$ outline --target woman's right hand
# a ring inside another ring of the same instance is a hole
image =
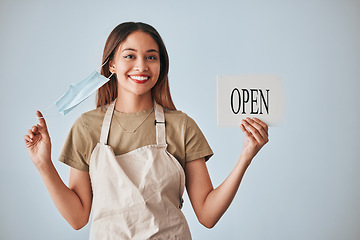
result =
[[[39,119],[39,124],[35,125],[30,129],[28,131],[27,135],[24,136],[25,144],[31,159],[36,167],[38,167],[43,164],[45,164],[51,161],[51,142],[49,134],[47,128],[45,120],[42,115],[40,111],[37,111],[36,114]]]

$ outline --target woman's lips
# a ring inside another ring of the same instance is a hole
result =
[[[142,75],[129,75],[128,77],[134,82],[140,84],[146,83],[150,78],[150,76]]]

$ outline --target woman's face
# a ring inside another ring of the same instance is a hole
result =
[[[159,48],[155,40],[148,34],[141,31],[135,31],[128,36],[120,45],[112,61],[110,61],[110,70],[112,73],[116,73],[118,84],[118,93],[123,96],[130,94],[140,96],[147,94],[151,94],[151,90],[158,80],[160,72],[160,61]]]

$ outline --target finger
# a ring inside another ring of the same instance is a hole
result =
[[[39,124],[42,128],[47,129],[46,121],[45,120],[42,114],[38,109],[36,112],[36,116],[37,115],[39,122]]]
[[[244,119],[242,119],[241,129],[247,136],[248,137],[251,139],[256,141],[256,140],[253,135],[253,133],[246,127],[250,124]]]
[[[25,144],[26,148],[30,148],[35,144],[31,141],[29,141],[25,140]]]
[[[39,124],[37,124],[38,129],[41,134],[47,134],[48,136],[47,126],[46,122],[41,112],[38,110],[36,113],[37,116],[39,121]]]
[[[267,125],[265,123],[258,119],[257,120],[261,121],[261,123],[265,124],[266,129],[263,129],[265,128],[254,120],[250,119],[250,124],[251,122],[252,126],[256,128],[260,134],[262,138],[262,140],[258,143],[265,144],[269,141]]]
[[[268,136],[268,135],[267,131],[263,128],[264,127],[252,119],[248,118],[250,119],[247,119],[250,124],[257,129],[260,134],[262,137],[263,138],[267,138]]]
[[[244,125],[245,124],[241,124],[240,127],[242,131],[246,136],[250,142],[256,142],[256,140],[252,134],[252,133],[248,131]]]
[[[28,132],[27,132],[30,139],[33,139],[35,135],[33,131],[31,130],[33,129],[29,129]]]
[[[264,128],[267,133],[268,131],[268,125],[259,119],[254,117],[253,120],[259,124]]]
[[[261,135],[256,128],[255,128],[250,124],[248,119],[244,119],[244,125],[247,131],[249,131],[256,140],[256,141],[260,143],[263,142],[262,136]]]
[[[35,135],[39,133],[38,125],[36,125],[32,127],[31,130],[33,133]]]
[[[31,127],[32,128],[28,130],[28,134],[32,139],[35,135],[39,134],[39,125],[33,125],[35,126]]]
[[[47,129],[43,127],[38,124],[37,125],[38,133],[44,136],[45,135],[49,135]]]
[[[32,142],[33,140],[28,136],[30,135],[25,135],[24,137],[25,143]]]
[[[252,134],[248,132],[242,122],[240,126],[240,127],[243,133],[249,137],[253,137],[250,135]]]

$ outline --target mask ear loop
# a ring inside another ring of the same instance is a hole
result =
[[[109,58],[107,58],[103,64],[95,70],[97,70],[97,71],[101,70],[101,69],[109,60]]]
[[[46,117],[53,117],[58,116],[63,114],[60,113],[56,113],[58,114],[47,115],[43,115],[43,117],[36,117],[39,119],[44,119]],[[54,104],[51,105],[42,111],[43,112],[45,112],[53,107]]]
[[[107,58],[103,64],[99,67],[98,66],[97,71],[99,71],[109,60],[109,58]],[[112,71],[111,74],[109,77],[106,78],[110,79],[114,74]]]
[[[43,115],[43,117],[38,117],[36,118],[41,119],[47,117],[53,117],[61,115],[65,115],[61,113],[56,113],[58,114],[47,115]],[[108,62],[109,58],[107,58],[103,64],[95,70],[97,70],[97,71],[101,70],[102,67]],[[51,104],[51,105],[44,109],[42,112],[45,112],[52,108],[54,105],[55,107],[55,104]],[[115,73],[110,73],[112,74],[107,78],[110,79],[114,74]]]

